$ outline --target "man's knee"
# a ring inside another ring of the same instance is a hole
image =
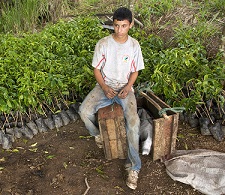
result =
[[[131,114],[125,115],[126,122],[128,127],[132,129],[138,129],[140,125],[140,120],[138,114],[134,113],[135,114]]]
[[[86,110],[84,106],[81,104],[79,108],[78,113],[83,121],[84,118],[86,118],[87,114],[85,111]]]

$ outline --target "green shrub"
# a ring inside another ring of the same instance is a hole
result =
[[[103,31],[97,20],[90,17],[83,18],[79,18],[70,22],[65,22],[61,21],[54,25],[50,25],[41,32],[36,34],[24,34],[23,37],[16,37],[8,34],[1,36],[0,41],[0,71],[3,76],[0,80],[1,87],[0,102],[0,112],[4,112],[8,113],[12,110],[25,112],[30,108],[40,113],[44,113],[43,104],[53,108],[53,103],[63,101],[65,102],[70,93],[74,94],[78,97],[84,97],[87,92],[95,85],[91,64],[94,47],[97,41],[109,32]]]

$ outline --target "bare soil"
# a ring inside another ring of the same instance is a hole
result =
[[[45,133],[39,133],[34,138],[29,140],[22,138],[18,139],[14,142],[12,150],[0,150],[0,195],[58,195],[67,194],[71,195],[92,194],[96,195],[129,194],[133,195],[168,194],[186,194],[195,195],[202,194],[190,186],[173,180],[167,175],[164,163],[157,161],[152,162],[151,154],[148,156],[141,156],[142,162],[142,169],[139,175],[138,188],[134,191],[129,189],[125,183],[125,179],[124,160],[118,159],[107,161],[105,158],[103,149],[99,149],[96,145],[93,137],[90,137],[82,121],[79,118],[77,121],[69,124],[56,130],[51,130]],[[218,142],[211,136],[201,136],[199,129],[193,129],[186,125],[180,123],[178,133],[178,137],[176,147],[178,149],[193,149],[202,148],[225,152],[225,141]]]

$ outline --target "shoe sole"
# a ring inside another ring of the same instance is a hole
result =
[[[134,190],[138,187],[136,186],[135,186],[132,184],[128,182],[126,182],[126,184],[130,189]]]
[[[100,149],[104,148],[102,147],[104,146],[96,143],[97,147]]]

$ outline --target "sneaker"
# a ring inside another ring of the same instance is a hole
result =
[[[130,163],[125,163],[124,167],[127,172],[129,173],[130,169],[131,171],[132,164]]]
[[[132,170],[130,171],[129,172],[128,177],[126,183],[129,188],[133,190],[135,190],[137,187],[138,175],[138,171]]]
[[[99,148],[103,148],[103,143],[100,135],[96,135],[98,136],[95,136],[95,140],[96,144],[98,147]]]

